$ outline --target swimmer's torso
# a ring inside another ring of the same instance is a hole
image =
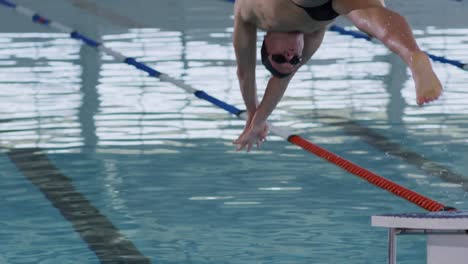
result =
[[[236,16],[240,15],[244,20],[254,24],[259,28],[266,31],[277,31],[288,32],[292,31],[313,32],[332,22],[332,20],[328,21],[318,21],[313,19],[301,8],[296,5],[307,6],[313,6],[317,1],[317,5],[323,4],[326,0],[307,1],[303,0],[277,0],[236,0],[235,13]]]

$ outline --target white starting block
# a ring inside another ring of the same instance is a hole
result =
[[[443,212],[419,213],[396,214],[380,215],[372,216],[371,226],[385,227],[389,228],[388,245],[388,264],[396,264],[396,235],[405,234],[420,234],[427,235],[427,264],[468,264],[468,211],[445,211]]]

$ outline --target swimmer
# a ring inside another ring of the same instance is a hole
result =
[[[306,64],[321,45],[327,26],[337,17],[341,15],[347,18],[360,30],[378,39],[388,48],[399,56],[410,68],[415,83],[416,101],[419,106],[437,99],[442,91],[442,85],[434,72],[429,58],[418,46],[413,36],[412,31],[405,18],[399,14],[386,8],[383,0],[236,0],[234,10],[235,15],[233,41],[237,63],[237,74],[243,99],[246,106],[247,118],[245,128],[239,137],[233,142],[237,150],[245,149],[249,152],[253,145],[259,147],[265,139],[268,133],[267,119],[281,99],[290,81],[296,72],[302,65]],[[255,76],[257,29],[266,31],[261,50],[261,62],[272,75],[269,80],[262,100],[258,101]]]

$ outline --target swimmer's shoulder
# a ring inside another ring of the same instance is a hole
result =
[[[237,0],[235,1],[234,10],[234,14],[236,18],[241,20],[245,22],[254,22],[255,18],[255,11],[258,0]]]
[[[278,18],[278,13],[283,15],[284,11],[292,6],[294,6],[290,0],[235,0],[235,15],[238,16],[236,19],[241,19],[245,22],[251,23],[259,26],[262,24],[268,23]]]

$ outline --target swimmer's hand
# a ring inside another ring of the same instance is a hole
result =
[[[265,140],[269,130],[268,122],[262,122],[258,123],[256,122],[252,122],[252,118],[248,118],[246,125],[242,133],[233,143],[236,147],[236,151],[244,150],[242,149],[246,148],[247,152],[249,152],[254,144],[259,148]]]

